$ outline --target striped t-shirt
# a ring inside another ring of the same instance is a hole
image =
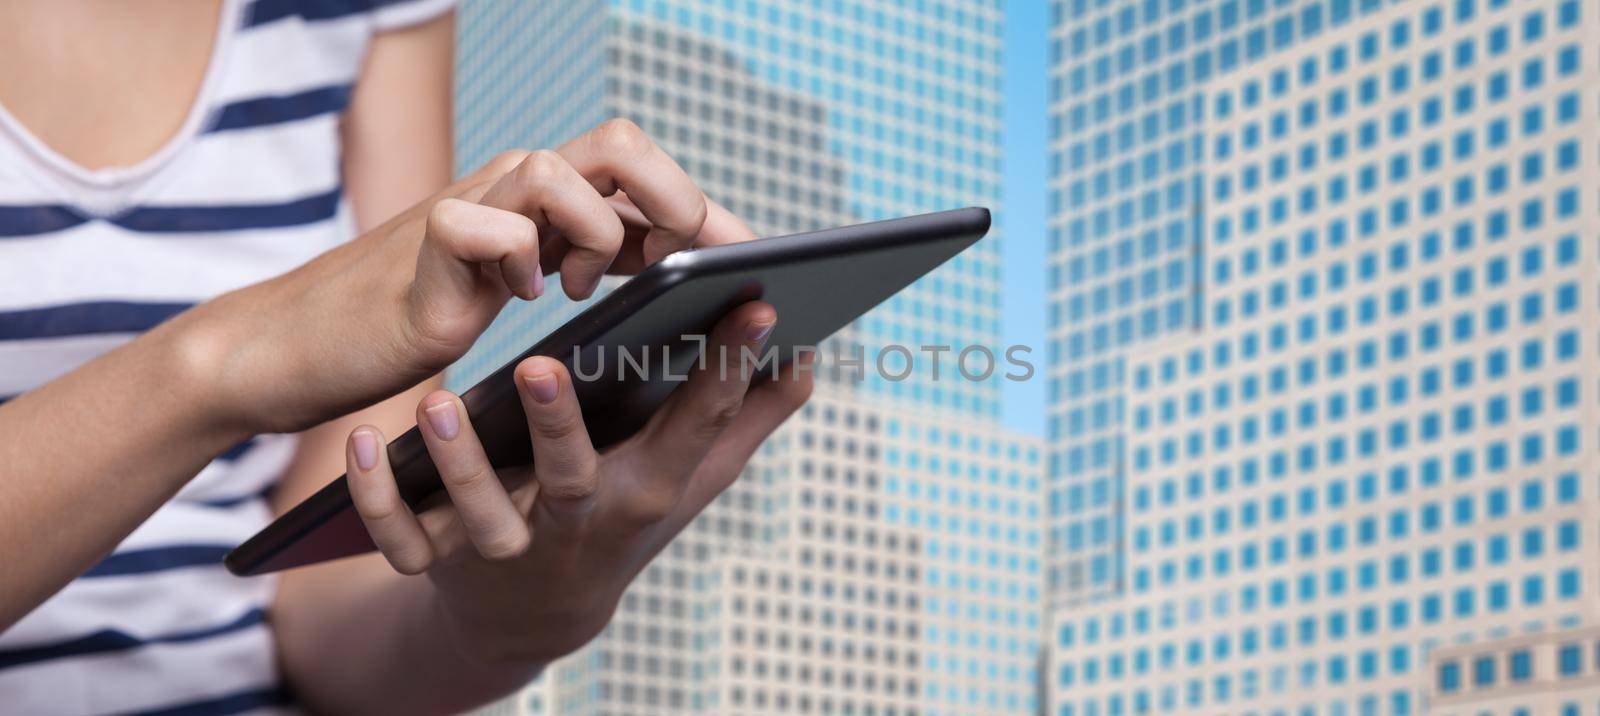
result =
[[[339,123],[371,38],[377,32],[429,20],[447,10],[452,0],[224,0],[217,37],[200,90],[182,130],[151,158],[131,167],[87,171],[43,145],[9,114],[0,109],[0,402],[53,379],[198,302],[287,271],[353,236],[353,223],[342,196]],[[270,578],[233,578],[220,565],[221,555],[263,526],[271,518],[264,494],[282,474],[296,445],[289,436],[260,436],[233,449],[205,469],[96,566],[0,635],[0,713],[239,713],[293,709],[276,668],[267,612],[275,585]],[[0,480],[27,478],[0,470]]]

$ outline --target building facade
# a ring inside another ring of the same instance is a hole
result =
[[[1050,713],[1068,716],[1178,712],[1259,714],[1596,713],[1596,584],[1600,569],[1596,451],[1597,197],[1596,5],[1572,0],[1100,2],[1057,3],[1058,238],[1054,311],[1063,358],[1051,478],[1061,500],[1050,547],[1068,546],[1059,584],[1073,606],[1054,609],[1048,670]],[[1110,579],[1099,580],[1092,561],[1108,555]],[[1099,501],[1094,483],[1113,480]]]
[[[1042,463],[1037,439],[1018,437],[981,423],[949,421],[848,396],[841,399],[823,393],[763,450],[756,480],[768,488],[773,541],[760,550],[729,550],[713,561],[706,580],[710,692],[704,706],[712,713],[1030,714],[1034,712],[1039,632]]]
[[[823,348],[817,398],[769,441],[736,483],[641,575],[603,635],[500,708],[542,714],[810,713],[867,715],[1035,713],[1042,618],[1042,462],[1040,443],[999,430],[998,383],[953,379],[952,356],[968,345],[996,346],[1000,335],[999,232],[854,323]],[[715,198],[766,236],[969,205],[999,206],[1001,14],[997,0],[896,5],[856,1],[827,3],[599,1],[569,3],[476,2],[461,8],[457,92],[458,162],[464,171],[509,147],[549,147],[615,115],[637,121]],[[551,293],[531,304],[510,307],[452,373],[452,384],[469,385],[582,308]],[[918,361],[906,380],[883,380],[872,368],[881,346],[910,345]],[[836,357],[865,360],[864,380],[828,370]],[[937,379],[921,346],[951,346]]]
[[[1542,632],[1438,649],[1431,660],[1433,669],[1429,712],[1443,716],[1532,716],[1536,714],[1579,716],[1600,712],[1600,634],[1600,630],[1585,628],[1552,632]]]
[[[1048,581],[1052,605],[1075,605],[1117,594],[1123,585],[1127,360],[1165,336],[1180,333],[1195,325],[1200,163],[1202,86],[1218,68],[1208,54],[1224,33],[1239,31],[1214,20],[1191,23],[1187,15],[1199,2],[1070,0],[1051,3],[1049,95],[1049,252],[1047,336],[1049,341],[1047,438],[1050,446]]]

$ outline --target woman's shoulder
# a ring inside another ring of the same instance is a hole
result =
[[[288,108],[340,110],[359,75],[366,51],[374,35],[434,20],[452,10],[457,0],[245,0],[227,63],[228,69],[221,95],[224,102],[293,97]],[[262,108],[259,102],[246,108]]]

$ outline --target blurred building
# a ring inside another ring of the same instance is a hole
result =
[[[1047,436],[1049,440],[1048,599],[1055,605],[1074,605],[1119,593],[1123,585],[1126,427],[1128,361],[1164,338],[1193,329],[1200,306],[1198,271],[1203,86],[1217,70],[1210,49],[1222,33],[1215,19],[1195,24],[1190,14],[1218,15],[1211,5],[1239,7],[1240,2],[1058,0],[1051,4],[1049,91],[1049,250],[1047,338],[1050,342]]]
[[[1579,716],[1600,710],[1600,629],[1591,628],[1534,633],[1460,646],[1443,647],[1433,654],[1429,713],[1444,716],[1531,716],[1535,714]]]
[[[1595,326],[1600,325],[1596,246],[1596,5],[1569,0],[1107,2],[1068,0],[1053,5],[1054,337],[1059,356],[1052,430],[1052,585],[1059,604],[1050,636],[1050,713],[1066,716],[1183,712],[1261,714],[1596,714],[1597,602]]]
[[[768,493],[772,542],[762,549],[730,551],[714,562],[705,582],[708,652],[706,710],[717,713],[1025,714],[1035,712],[1034,677],[1039,631],[1036,569],[1043,515],[1037,506],[1041,477],[1038,440],[1013,436],[978,422],[964,424],[826,394],[814,401],[767,446],[752,476]]]
[[[869,715],[1035,713],[1041,619],[1042,467],[1039,442],[999,430],[998,383],[952,380],[948,354],[939,380],[922,364],[908,380],[822,381],[815,401],[771,439],[740,479],[642,574],[604,634],[502,708],[544,714],[807,713]],[[461,8],[457,93],[458,158],[464,171],[507,147],[550,147],[612,116],[640,123],[715,198],[765,236],[962,206],[1000,204],[1000,12],[997,1],[884,6],[867,2],[616,2],[527,3],[478,1]],[[824,353],[873,357],[882,345],[997,345],[1000,329],[999,232],[840,333]],[[471,384],[582,308],[549,295],[507,311],[451,375],[454,385]]]

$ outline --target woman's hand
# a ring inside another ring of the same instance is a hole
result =
[[[720,321],[707,341],[703,360],[639,434],[601,455],[591,446],[568,371],[555,359],[537,357],[524,360],[514,372],[533,443],[534,465],[528,475],[496,475],[457,397],[441,390],[424,398],[418,408],[418,424],[450,497],[450,503],[415,516],[400,498],[383,445],[386,437],[368,425],[353,430],[347,445],[348,475],[354,503],[374,541],[397,571],[430,576],[448,629],[468,657],[481,661],[543,663],[576,649],[598,633],[611,616],[626,585],[682,528],[735,479],[760,443],[809,397],[812,375],[807,365],[787,365],[775,379],[749,388],[751,362],[743,360],[744,349],[759,353],[778,318],[772,306],[757,302],[742,305]]]
[[[671,252],[691,246],[735,242],[753,238],[746,227],[708,199],[679,166],[632,123],[613,119],[552,151],[506,153],[469,176],[376,229],[286,275],[226,295],[192,310],[160,329],[176,333],[185,372],[210,387],[206,394],[216,395],[214,420],[248,433],[297,431],[388,397],[436,373],[463,355],[513,295],[526,300],[542,294],[545,273],[561,271],[563,289],[575,299],[591,295],[606,270],[635,271]]]

